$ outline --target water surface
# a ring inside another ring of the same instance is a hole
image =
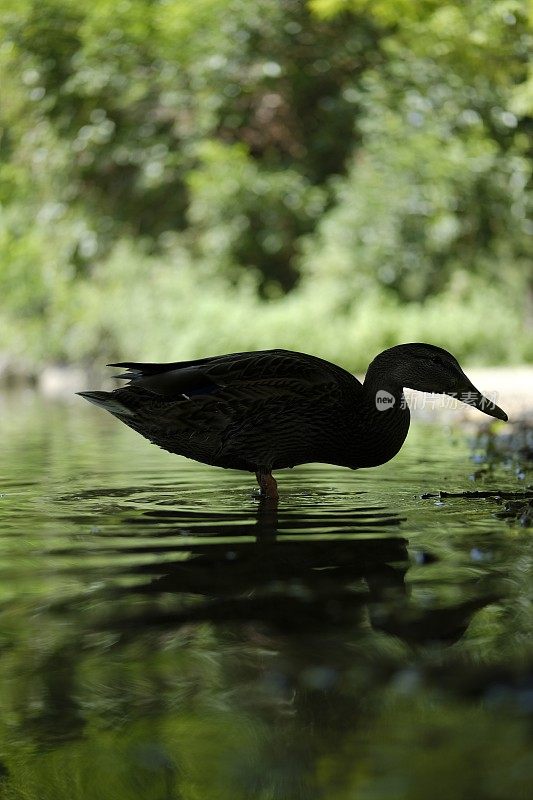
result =
[[[401,455],[382,468],[356,472],[316,465],[280,473],[280,505],[259,503],[251,475],[204,467],[158,450],[109,416],[80,402],[53,405],[28,394],[2,399],[0,475],[0,799],[167,800],[393,800],[530,798],[533,794],[533,727],[531,533],[494,517],[493,501],[421,500],[422,492],[494,487],[520,490],[528,480],[509,461],[481,474],[461,430],[414,424]]]

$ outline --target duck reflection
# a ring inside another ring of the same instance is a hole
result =
[[[169,544],[156,545],[158,560],[126,567],[122,573],[137,580],[117,592],[123,595],[140,595],[155,601],[137,607],[136,613],[114,614],[106,624],[131,636],[152,628],[171,628],[203,621],[216,623],[249,622],[268,624],[279,632],[324,632],[325,628],[351,627],[354,637],[358,628],[371,628],[399,638],[410,645],[439,641],[452,644],[464,634],[474,613],[495,598],[492,594],[443,608],[425,607],[412,601],[404,578],[409,567],[408,540],[397,532],[402,520],[397,514],[377,505],[338,509],[331,512],[312,510],[280,510],[276,501],[266,499],[258,503],[255,518],[243,520],[239,515],[183,512],[178,509],[147,509],[137,520],[137,525],[156,528],[158,539],[169,537]],[[183,544],[176,543],[176,535],[187,535]],[[149,552],[149,544],[140,547]],[[164,597],[164,605],[156,602]]]

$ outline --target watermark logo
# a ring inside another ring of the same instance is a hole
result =
[[[477,392],[467,391],[459,393],[453,392],[443,395],[437,395],[432,393],[422,392],[414,392],[407,390],[400,402],[400,408],[404,409],[408,407],[412,410],[434,408],[456,409],[463,403],[483,410],[492,408],[496,405],[498,398],[498,391],[487,392],[486,396],[480,396]]]
[[[393,407],[395,403],[395,397],[391,394],[385,390],[377,390],[375,398],[375,404],[378,411],[384,411],[388,409]]]
[[[453,392],[443,395],[419,391],[408,390],[401,396],[398,407],[402,409],[410,408],[411,410],[444,408],[449,409],[455,409],[462,403],[475,407],[482,410],[495,408],[498,398],[498,392],[489,392],[484,396],[472,391],[467,391],[459,393]],[[396,399],[393,395],[385,390],[377,390],[375,397],[375,406],[380,412],[394,407]]]

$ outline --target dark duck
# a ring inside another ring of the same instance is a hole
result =
[[[370,364],[363,383],[343,368],[311,355],[279,349],[223,355],[191,361],[168,363],[146,363],[126,362],[108,365],[127,369],[117,377],[129,383],[111,392],[93,391],[78,394],[108,411],[162,449],[211,465],[256,473],[262,496],[278,498],[277,485],[271,471],[311,462],[320,462],[354,469],[378,466],[390,460],[399,452],[408,433],[411,415],[403,393],[404,388],[454,396],[493,417],[506,421],[508,415],[475,388],[453,356],[444,349],[423,342],[397,345],[379,354]]]

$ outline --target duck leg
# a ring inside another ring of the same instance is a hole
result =
[[[260,489],[260,496],[278,500],[279,496],[277,487],[277,483],[270,471],[257,471],[256,476]]]

